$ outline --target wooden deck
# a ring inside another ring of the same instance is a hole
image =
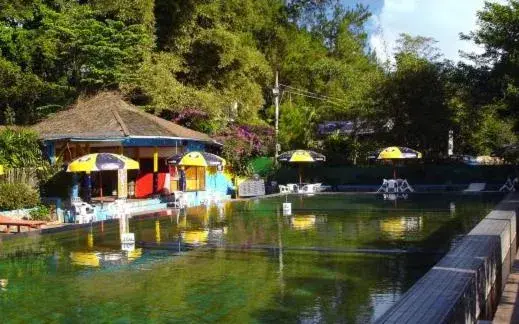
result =
[[[0,226],[6,226],[6,227],[5,233],[10,233],[11,231],[11,227],[15,227],[17,229],[17,233],[21,232],[22,227],[26,227],[28,230],[35,229],[40,229],[42,225],[46,224],[46,222],[42,221],[35,221],[21,220],[7,217],[3,216],[0,215]]]

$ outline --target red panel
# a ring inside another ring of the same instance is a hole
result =
[[[153,173],[144,173],[146,174],[141,173],[138,177],[136,181],[135,196],[137,198],[145,198],[151,196],[153,193]],[[158,193],[163,192],[166,184],[165,181],[167,173],[158,173],[158,179],[157,186]]]
[[[140,173],[136,181],[135,192],[135,197],[138,198],[145,198],[151,196],[153,193],[153,173]]]
[[[157,189],[159,193],[164,191],[166,175],[168,173],[158,173]]]

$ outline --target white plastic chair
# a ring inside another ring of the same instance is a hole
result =
[[[93,221],[94,221],[94,207],[91,205],[87,203],[83,202],[75,202],[73,203],[72,204],[72,210],[75,218],[75,222],[81,224],[89,223]]]
[[[287,184],[288,190],[293,193],[297,193],[299,190],[299,186],[296,184]]]
[[[378,193],[381,192],[387,192],[388,181],[387,179],[383,179],[383,183],[382,184],[376,192]]]
[[[409,184],[406,179],[403,179],[400,184],[399,191],[400,192],[404,193],[407,192],[414,192],[414,190]]]
[[[392,193],[397,193],[398,191],[398,184],[396,180],[392,179],[391,179],[387,181],[387,191],[385,192]]]
[[[306,184],[308,185],[304,185],[298,192],[298,193],[302,193],[306,194],[315,193],[315,186],[311,184]]]
[[[174,199],[173,204],[174,208],[183,208],[187,207],[188,204],[187,199],[182,191],[175,191],[173,192],[174,196]]]

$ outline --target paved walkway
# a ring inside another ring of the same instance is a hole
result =
[[[502,296],[492,323],[498,324],[519,323],[519,252],[516,256],[511,274],[510,274],[508,279]]]

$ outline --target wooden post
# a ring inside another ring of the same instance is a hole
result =
[[[128,194],[128,189],[127,170],[125,169],[121,169],[119,170],[118,171],[118,187],[117,191],[119,199],[123,199],[127,198]]]
[[[100,197],[103,198],[103,191],[102,176],[102,172],[98,172],[99,174],[99,185],[100,193]]]
[[[158,191],[158,147],[154,147],[153,158],[153,194],[156,194]]]
[[[153,158],[153,172],[158,172],[158,147],[154,147]]]

